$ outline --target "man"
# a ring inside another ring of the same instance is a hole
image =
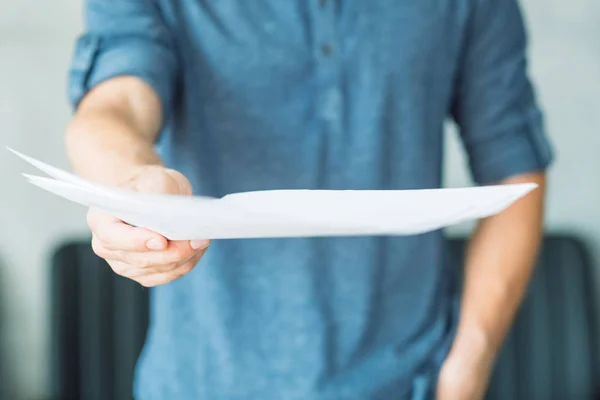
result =
[[[76,172],[97,182],[148,192],[221,196],[233,192],[275,189],[416,189],[440,187],[444,120],[450,116],[458,123],[477,184],[536,182],[541,187],[505,212],[480,222],[467,251],[463,295],[458,294],[442,231],[408,237],[309,238],[261,240],[172,241],[150,231],[128,225],[95,210],[88,212],[95,253],[107,260],[115,272],[152,288],[151,319],[147,342],[137,368],[135,397],[141,399],[482,399],[495,356],[523,295],[540,239],[545,171],[553,158],[526,70],[526,44],[521,14],[515,0],[255,1],[231,0],[87,0],[87,31],[77,42],[70,78],[70,95],[76,111],[66,135],[68,151]]]

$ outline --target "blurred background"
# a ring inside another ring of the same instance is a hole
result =
[[[546,118],[547,128],[557,150],[557,161],[550,173],[546,224],[548,232],[571,233],[583,238],[588,246],[594,271],[593,281],[600,285],[600,111],[600,1],[592,0],[522,0],[530,37],[530,68]],[[26,183],[20,174],[28,168],[1,147],[0,155],[0,327],[0,399],[50,399],[52,374],[50,360],[52,322],[50,285],[51,255],[59,244],[72,239],[87,237],[83,209],[39,190]],[[66,98],[66,75],[75,38],[82,29],[82,0],[0,0],[0,145],[6,145],[63,168],[68,168],[62,138],[70,113]],[[446,186],[464,186],[470,183],[463,153],[450,126],[446,162]],[[464,234],[470,227],[462,226],[453,230],[457,234]]]

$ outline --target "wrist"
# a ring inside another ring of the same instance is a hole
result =
[[[76,173],[95,182],[112,186],[121,186],[144,169],[162,167],[163,163],[153,147],[152,143],[122,121],[116,118],[100,118],[98,114],[89,115],[76,117],[68,128],[65,137],[65,142],[68,156],[72,166]]]
[[[491,336],[486,330],[474,324],[460,326],[457,332],[452,348],[448,357],[453,359],[464,368],[490,368],[496,353],[496,347],[493,343]]]
[[[445,400],[466,399],[483,399],[491,375],[494,356],[494,352],[487,335],[485,331],[475,326],[468,326],[461,324],[450,353],[441,367],[437,381],[436,398]]]

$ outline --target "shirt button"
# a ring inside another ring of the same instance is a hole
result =
[[[333,48],[331,44],[327,43],[323,43],[325,44],[322,44],[321,49],[322,53],[326,56],[330,56],[333,52]]]

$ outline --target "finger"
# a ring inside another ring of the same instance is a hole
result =
[[[182,277],[191,271],[198,263],[206,250],[202,250],[187,262],[178,268],[172,271],[153,274],[142,276],[135,279],[137,282],[146,287],[153,287],[166,284],[176,280]]]
[[[95,209],[90,209],[87,220],[90,228],[101,244],[106,250],[135,251],[143,252],[146,251],[159,251],[167,249],[168,245],[168,240],[163,236],[147,229],[131,226],[114,217]]]
[[[144,270],[150,270],[156,273],[160,273],[173,271],[177,269],[190,262],[197,263],[202,257],[208,248],[206,247],[192,253],[187,259],[179,261],[178,263],[174,263],[162,265],[157,265],[149,269]]]
[[[198,250],[205,249],[209,246],[210,242],[210,240],[191,240],[189,243],[190,247],[193,249]]]
[[[185,195],[192,195],[192,188],[187,178],[179,172],[171,169],[166,169],[162,167],[155,167],[153,168],[149,168],[139,175],[132,178],[132,180],[126,184],[127,187],[133,190],[144,193],[167,193]]]
[[[166,251],[158,252],[132,252],[108,250],[101,244],[98,238],[94,235],[92,238],[92,248],[95,254],[108,261],[113,261],[138,268],[144,269],[151,273],[171,271],[198,254],[203,254],[208,246],[209,242],[205,240],[205,247],[198,250],[192,249],[186,241],[169,242],[169,246]]]
[[[111,251],[104,248],[96,236],[92,236],[92,248],[95,254],[106,260],[106,261],[116,274],[126,277],[131,278],[154,273],[163,272],[158,269],[152,268],[142,268],[136,265],[120,261],[123,257],[119,255],[119,251]],[[175,265],[167,267],[171,270],[177,267],[176,263]],[[161,267],[166,270],[167,266]]]
[[[205,243],[205,247],[198,249],[193,249],[190,245],[190,241],[169,241],[167,249],[163,251],[147,252],[139,252],[117,251],[113,252],[110,257],[119,261],[142,268],[150,269],[160,267],[164,270],[171,270],[176,268],[199,252],[204,250],[208,247],[208,242]]]
[[[189,267],[194,267],[202,257],[206,250],[205,248],[193,255],[181,265],[175,268],[170,268],[167,270],[160,270],[161,267],[146,268],[142,268],[122,262],[113,260],[108,260],[107,262],[113,271],[118,275],[138,281],[142,278],[147,276],[158,275],[157,280],[162,280],[161,276],[169,275],[167,273],[173,273],[177,276],[187,273],[190,270]]]
[[[107,262],[115,274],[128,278],[135,280],[140,277],[146,275],[152,274],[151,270],[141,268],[134,266],[118,261],[111,260],[107,260]]]
[[[102,258],[107,259],[112,255],[112,253],[103,247],[98,238],[94,235],[92,236],[91,245],[92,249],[94,253],[98,256]]]

